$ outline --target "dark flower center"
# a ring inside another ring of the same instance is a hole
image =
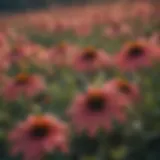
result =
[[[24,73],[20,73],[22,74],[18,74],[15,78],[15,83],[18,85],[23,85],[28,83],[29,79],[29,75]]]
[[[67,46],[66,43],[63,42],[61,43],[57,46],[58,51],[62,53],[64,53],[66,49]]]
[[[100,95],[98,96],[99,95],[95,96],[88,97],[87,101],[87,105],[90,110],[94,112],[97,112],[102,111],[105,105],[105,100],[103,96]]]
[[[137,46],[133,47],[131,47],[128,52],[129,59],[130,58],[137,58],[143,55],[144,54],[144,50],[143,47]]]
[[[85,51],[82,56],[82,59],[86,61],[93,61],[96,57],[97,53],[96,55],[96,51],[92,50],[87,50],[89,51]]]
[[[128,84],[124,82],[119,82],[119,91],[122,93],[126,94],[130,93],[130,88]]]
[[[12,52],[11,53],[12,56],[16,56],[20,55],[21,52],[19,48],[13,48]]]
[[[36,125],[31,128],[30,133],[31,138],[38,139],[44,138],[44,137],[48,136],[48,135],[50,131],[50,126],[45,124],[38,124],[40,125]]]

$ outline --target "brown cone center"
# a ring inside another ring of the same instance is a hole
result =
[[[29,75],[24,73],[22,73],[18,74],[15,78],[15,80],[16,84],[21,85],[27,84],[29,80],[30,76]]]
[[[31,137],[36,138],[42,138],[48,135],[49,131],[49,128],[46,126],[35,126],[31,129],[30,133]]]
[[[86,61],[92,61],[96,58],[97,54],[97,52],[96,51],[91,49],[87,49],[87,50],[83,52],[82,59]]]
[[[101,93],[97,92],[98,93],[94,92],[96,93],[90,93],[87,98],[87,105],[90,110],[94,112],[99,112],[103,110],[105,106],[106,102],[104,95],[100,92]]]
[[[130,93],[130,87],[128,83],[127,82],[119,81],[118,85],[119,89],[120,92],[126,94]]]
[[[135,47],[131,47],[128,51],[128,54],[129,58],[137,58],[143,55],[144,54],[144,50],[143,47],[139,46],[133,46]]]
[[[30,129],[30,130],[29,134],[31,138],[35,139],[39,139],[44,138],[49,135],[49,134],[51,130],[51,125],[46,121],[42,119],[41,121],[41,119],[36,121],[35,120],[35,125],[34,123]]]

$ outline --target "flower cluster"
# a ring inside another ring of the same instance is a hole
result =
[[[116,3],[109,6],[88,6],[85,11],[75,7],[69,10],[64,10],[60,15],[59,11],[40,13],[29,13],[16,18],[24,25],[19,25],[16,23],[11,24],[6,23],[0,30],[0,96],[1,107],[0,110],[8,115],[7,119],[9,123],[8,127],[1,127],[4,134],[8,133],[7,139],[11,146],[10,152],[12,156],[19,154],[23,155],[24,160],[41,160],[48,153],[52,153],[58,151],[63,152],[68,155],[72,154],[70,143],[75,136],[79,136],[85,133],[91,138],[98,138],[102,130],[103,136],[113,134],[117,125],[122,126],[124,132],[132,132],[135,128],[135,121],[142,124],[141,129],[149,125],[144,117],[144,113],[150,113],[152,106],[157,106],[157,95],[155,94],[159,86],[159,82],[155,81],[157,75],[160,58],[160,40],[158,31],[153,31],[149,37],[145,34],[146,26],[151,26],[158,21],[154,18],[157,12],[153,5],[147,2],[135,2],[131,6],[120,3]],[[50,38],[58,43],[47,44],[40,42],[45,34]],[[0,113],[0,124],[5,122]],[[25,30],[29,28],[29,33]],[[117,45],[117,40],[121,41]],[[156,87],[151,86],[154,83]],[[149,130],[151,131],[151,123]]]

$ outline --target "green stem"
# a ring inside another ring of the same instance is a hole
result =
[[[97,155],[97,159],[100,160],[113,160],[111,153],[111,149],[107,142],[106,134],[102,133],[102,136],[101,134],[99,138],[101,139],[99,139],[100,143],[99,150]]]

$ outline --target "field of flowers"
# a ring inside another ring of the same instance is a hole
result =
[[[0,18],[0,105],[0,160],[160,160],[160,92],[160,71],[160,15],[159,6],[148,2],[116,3],[112,4],[92,6],[55,9],[38,12],[26,13],[14,16]]]

